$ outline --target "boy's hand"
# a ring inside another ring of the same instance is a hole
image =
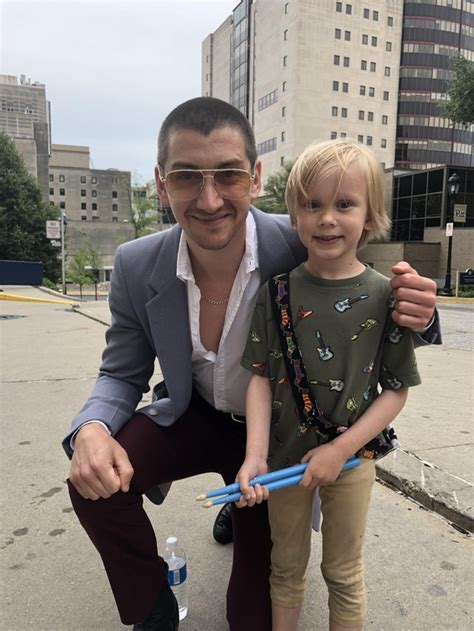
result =
[[[259,504],[263,501],[268,499],[269,492],[267,488],[260,485],[250,486],[248,481],[259,475],[267,473],[268,469],[267,463],[265,459],[254,457],[246,457],[244,462],[237,475],[236,480],[239,482],[242,494],[240,500],[235,504],[239,508],[247,506],[252,507],[255,503]]]
[[[433,316],[436,303],[436,284],[433,280],[419,275],[416,270],[407,263],[402,261],[393,266],[391,270],[394,275],[390,282],[396,301],[395,308],[392,314],[392,318],[398,325],[406,327],[415,332],[420,331],[427,327]]]
[[[346,456],[338,450],[337,446],[332,443],[328,443],[311,450],[302,458],[301,463],[309,462],[307,468],[300,483],[300,485],[313,489],[318,486],[323,486],[334,482],[338,477],[346,460]]]

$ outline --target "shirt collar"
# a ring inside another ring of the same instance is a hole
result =
[[[257,235],[255,219],[250,211],[246,220],[246,246],[243,261],[243,265],[245,272],[250,273],[258,268],[258,258]],[[185,232],[181,230],[177,259],[176,274],[177,278],[184,282],[189,281],[195,282],[188,250]]]

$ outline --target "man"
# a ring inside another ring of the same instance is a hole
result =
[[[267,215],[250,206],[261,189],[261,164],[257,158],[254,135],[245,116],[224,101],[201,97],[178,106],[165,120],[160,131],[156,182],[161,202],[172,209],[178,223],[173,229],[122,245],[116,255],[109,299],[112,318],[99,376],[89,400],[77,416],[63,444],[72,459],[69,485],[72,503],[81,522],[102,557],[123,624],[135,624],[134,629],[162,631],[178,629],[177,605],[166,581],[166,563],[158,556],[154,532],[142,506],[142,494],[160,484],[210,471],[220,472],[226,484],[233,482],[245,452],[244,392],[249,378],[239,363],[258,289],[271,275],[295,267],[304,257],[304,251],[287,217]],[[233,511],[234,558],[227,598],[227,618],[232,631],[270,631],[271,613],[268,584],[270,543],[266,507],[262,505],[251,510]],[[432,318],[435,304],[435,283],[419,276],[408,264],[398,264],[393,284],[397,298],[397,321],[415,330],[423,329]],[[154,388],[153,403],[135,411],[152,375],[157,356],[165,381]],[[435,322],[420,343],[434,342],[440,333]]]

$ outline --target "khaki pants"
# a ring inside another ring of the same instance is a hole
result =
[[[322,557],[321,570],[329,592],[328,602],[331,618],[337,623],[350,626],[362,625],[367,611],[366,594],[362,558],[362,548],[371,493],[375,478],[375,462],[362,457],[360,466],[341,474],[334,483],[319,488],[322,517]],[[305,575],[311,549],[312,504],[315,491],[299,486],[279,490],[270,494],[268,502],[273,545],[272,554],[271,593],[272,601],[276,606],[291,607],[301,605],[304,599]]]

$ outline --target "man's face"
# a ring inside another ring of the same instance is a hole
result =
[[[245,223],[251,202],[259,194],[261,183],[261,164],[257,162],[253,172],[255,176],[248,193],[240,199],[225,199],[221,197],[214,186],[211,178],[205,178],[205,183],[199,195],[194,199],[186,201],[175,199],[168,195],[165,184],[161,181],[158,169],[155,170],[158,193],[162,204],[171,206],[176,219],[185,233],[191,248],[195,245],[206,250],[221,250],[236,238],[242,238],[245,242]],[[168,154],[162,177],[172,170],[181,169],[242,169],[251,173],[251,166],[246,154],[244,140],[240,131],[232,127],[224,127],[213,131],[207,136],[188,129],[177,130],[171,133],[169,140]]]

